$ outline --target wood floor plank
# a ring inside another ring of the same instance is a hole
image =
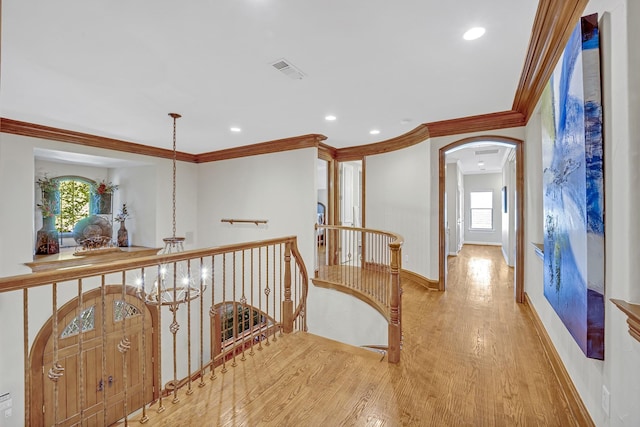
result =
[[[449,259],[449,280],[446,292],[430,291],[419,285],[408,282],[403,283],[403,346],[400,364],[391,365],[376,352],[350,346],[306,333],[286,335],[231,368],[223,375],[218,367],[216,380],[206,380],[207,385],[188,396],[181,393],[181,402],[174,405],[165,399],[166,412],[157,415],[152,405],[147,412],[154,426],[499,426],[576,426],[543,351],[526,306],[514,303],[513,270],[506,266],[499,247],[465,246],[459,256]]]

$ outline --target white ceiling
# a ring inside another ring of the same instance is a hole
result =
[[[339,148],[376,142],[402,135],[422,123],[510,110],[523,65],[538,0],[396,0],[210,0],[206,1],[130,0],[89,1],[85,0],[3,0],[2,11],[0,113],[3,117],[171,149],[171,111],[184,115],[178,122],[178,150],[195,154],[311,133],[327,135],[327,144]],[[269,65],[284,57],[307,75],[301,80],[292,80]],[[487,27],[485,37],[468,43],[461,36],[471,26]],[[333,123],[323,120],[328,113],[338,117]],[[229,132],[232,125],[243,128],[240,133]],[[368,134],[373,127],[381,130],[379,135]]]
[[[458,148],[450,150],[446,152],[446,163],[457,163],[462,173],[466,175],[473,174],[496,173],[502,172],[503,167],[509,156],[514,149],[513,145],[505,143],[479,142],[474,142]]]

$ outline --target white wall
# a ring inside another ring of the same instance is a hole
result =
[[[637,77],[640,73],[640,32],[637,23],[640,18],[640,3],[635,0],[591,0],[584,15],[598,11],[600,20],[605,159],[605,247],[605,360],[601,361],[586,358],[543,295],[542,262],[528,244],[525,254],[525,289],[541,319],[594,422],[599,426],[637,426],[640,421],[640,370],[635,368],[640,365],[640,344],[627,334],[626,316],[610,302],[609,298],[622,298],[640,304],[640,286],[638,286],[640,250],[640,224],[635,213],[640,209],[640,196],[638,192],[640,149],[640,83]],[[537,112],[527,124],[525,182],[527,191],[525,241],[542,242],[542,176],[540,140],[540,119]],[[603,385],[610,391],[610,410],[608,416],[603,409],[601,399]]]
[[[489,173],[487,174],[464,175],[465,207],[465,222],[464,239],[466,244],[479,244],[502,245],[502,173]],[[483,192],[490,191],[493,193],[493,226],[492,230],[481,231],[471,229],[470,206],[470,192]]]
[[[312,277],[314,272],[315,225],[317,202],[317,175],[316,170],[317,150],[312,148],[214,162],[200,165],[198,176],[199,188],[199,211],[198,218],[200,233],[199,240],[203,246],[214,246],[286,236],[297,236],[299,249],[305,261],[308,274]],[[346,294],[316,287],[310,283],[307,310],[309,332],[353,345],[387,344],[387,323],[373,308]],[[248,219],[267,219],[269,224],[258,227],[254,224],[229,224],[219,222],[223,218]]]
[[[446,166],[446,180],[445,184],[446,198],[446,217],[447,221],[445,227],[447,234],[447,255],[457,255],[458,251],[458,229],[457,225],[458,213],[456,208],[457,206],[457,197],[459,168],[457,163],[448,163]]]
[[[366,178],[366,226],[370,228],[398,233],[404,238],[402,267],[428,278],[438,277],[431,274],[429,267],[433,254],[429,243],[433,239],[437,240],[438,234],[430,232],[430,218],[433,213],[437,216],[438,208],[436,191],[435,205],[431,202],[430,183],[433,174],[428,167],[430,155],[428,141],[407,148],[389,153],[367,157],[365,170]],[[435,256],[437,265],[438,253],[436,249]]]

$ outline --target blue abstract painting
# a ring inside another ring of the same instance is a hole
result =
[[[556,68],[545,90],[541,101],[544,227],[544,294],[583,352],[588,358],[604,359],[604,191],[602,117],[599,40],[597,13],[582,18],[572,34]]]

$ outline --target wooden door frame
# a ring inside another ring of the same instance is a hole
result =
[[[476,142],[489,142],[506,143],[514,146],[516,155],[516,185],[515,202],[517,211],[515,217],[516,251],[515,298],[516,302],[521,303],[525,302],[524,283],[524,154],[523,147],[524,141],[519,139],[501,136],[489,135],[465,138],[451,143],[439,149],[439,290],[444,291],[446,286],[445,267],[446,269],[447,256],[445,249],[446,232],[445,227],[445,208],[444,204],[446,177],[445,169],[446,161],[446,152],[457,147]]]
[[[44,397],[41,390],[33,390],[36,383],[33,379],[40,377],[45,378],[42,370],[44,357],[44,350],[49,339],[53,332],[53,314],[44,324],[34,339],[29,356],[30,368],[24,383],[31,388],[29,395],[30,399],[29,407],[30,413],[26,414],[25,418],[31,421],[33,425],[41,425],[44,421],[42,417],[42,409],[44,402]],[[77,309],[78,301],[77,295],[57,310],[59,320],[64,319],[67,314]],[[150,309],[143,301],[140,301],[151,321],[151,326],[153,331],[157,331],[157,310]],[[152,352],[152,360],[157,361],[159,360],[157,353],[158,349],[158,334],[154,332],[151,338],[150,344]],[[83,299],[86,300],[100,297],[103,289],[99,287],[83,293]],[[122,293],[122,285],[114,285],[105,285],[105,295]],[[136,294],[136,288],[131,286],[126,286],[126,293],[130,296],[134,297],[139,300]],[[157,377],[157,372],[158,364],[154,363],[152,372],[148,374],[152,376],[153,382]],[[153,400],[159,398],[159,391],[160,387],[156,387],[154,382],[153,393]]]

